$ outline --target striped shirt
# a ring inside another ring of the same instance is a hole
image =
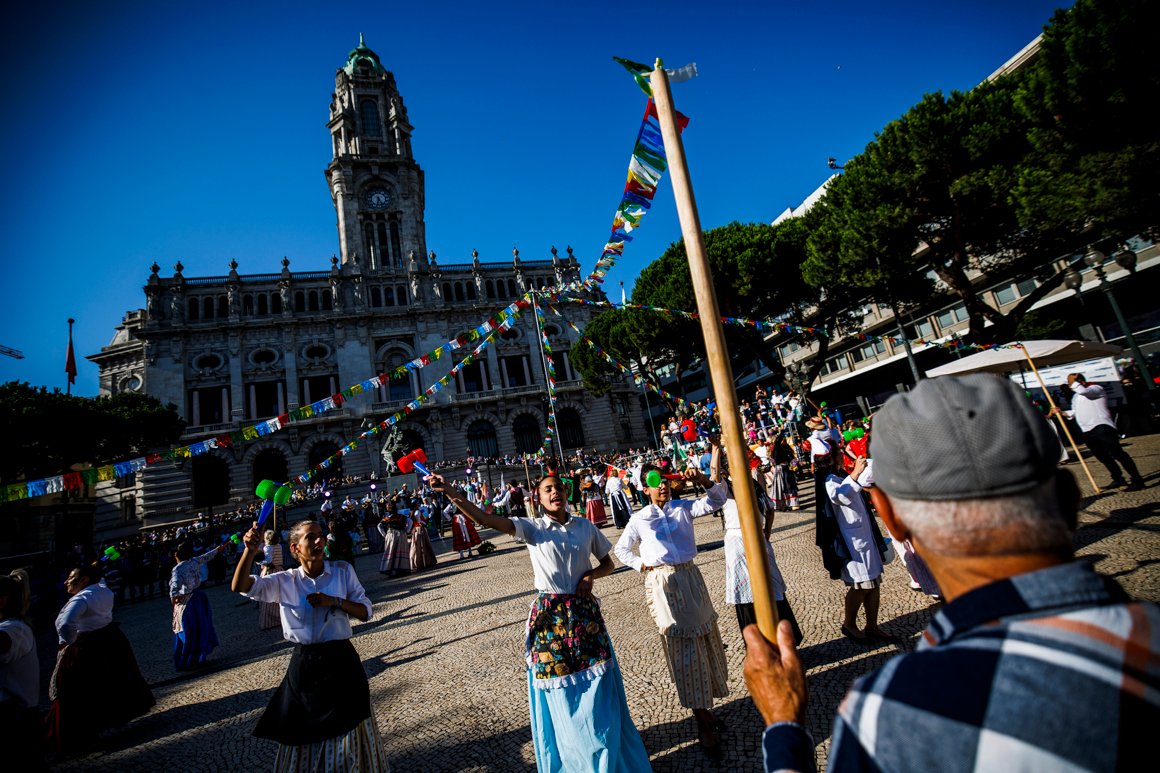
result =
[[[1131,600],[1116,583],[1095,573],[1086,563],[1073,562],[991,583],[955,599],[934,617],[915,653],[902,655],[856,681],[839,708],[829,758],[831,771],[877,771],[1120,770],[1146,763],[1153,751],[1150,734],[1160,722],[1160,606]],[[813,748],[804,729],[792,722],[767,727],[763,741],[766,770],[813,770]]]

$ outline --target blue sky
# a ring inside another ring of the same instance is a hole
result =
[[[443,3],[165,2],[64,2],[5,11],[0,40],[6,120],[0,123],[3,287],[0,344],[23,351],[25,360],[0,357],[0,378],[63,387],[68,317],[76,318],[77,394],[97,394],[97,367],[83,358],[109,342],[125,311],[144,306],[143,286],[155,259],[167,276],[181,259],[187,277],[225,274],[233,257],[242,273],[276,272],[284,255],[298,271],[324,270],[337,247],[335,216],[323,175],[331,154],[326,124],[335,73],[362,34],[396,78],[414,128],[413,150],[426,175],[426,239],[443,264],[467,262],[474,247],[484,260],[544,258],[570,244],[589,271],[608,237],[646,99],[612,55],[650,63],[659,55],[670,68],[696,61],[701,76],[673,89],[678,108],[692,119],[684,137],[703,227],[770,220],[799,203],[827,178],[826,158],[845,159],[860,152],[879,129],[932,91],[969,90],[1035,37],[1064,0],[954,0],[915,2],[584,3],[571,10],[554,3]],[[614,296],[681,234],[667,179],[636,238],[608,277],[606,289]]]

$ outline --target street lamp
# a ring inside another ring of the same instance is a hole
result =
[[[1100,287],[1106,296],[1131,351],[1149,394],[1150,401],[1154,395],[1155,385],[1148,369],[1146,361],[1137,344],[1134,336],[1124,317],[1108,281],[1103,267],[1107,258],[1106,254],[1092,246],[1083,257],[1084,263],[1093,269],[1099,279]],[[1137,254],[1125,246],[1115,253],[1113,257],[1114,262],[1130,274],[1134,273],[1137,262]],[[1065,276],[1065,282],[1069,288],[1076,290],[1078,296],[1078,286],[1074,286],[1070,276]]]

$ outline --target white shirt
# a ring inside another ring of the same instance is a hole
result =
[[[84,588],[68,600],[58,615],[55,623],[60,644],[72,644],[79,634],[100,629],[112,622],[112,612],[115,594],[106,587],[97,582]]]
[[[808,438],[810,445],[810,452],[811,458],[829,454],[832,450],[830,446],[832,440],[827,429],[814,430]]]
[[[205,580],[206,565],[217,555],[219,549],[215,548],[207,553],[184,560],[175,565],[171,572],[169,591],[171,598],[181,596],[187,599]]]
[[[592,568],[590,555],[600,561],[610,552],[611,544],[595,525],[584,518],[571,516],[562,524],[546,516],[532,518],[520,517],[511,519],[516,531],[516,537],[525,541],[533,569],[535,587],[539,592],[573,594],[581,577]]]
[[[351,638],[352,630],[349,616],[337,607],[312,607],[307,600],[307,595],[319,592],[355,603],[360,603],[366,608],[369,620],[372,613],[372,606],[353,568],[345,561],[325,561],[323,573],[316,578],[308,577],[301,566],[264,576],[251,576],[254,583],[249,592],[242,594],[257,601],[279,603],[283,634],[288,641],[299,644],[312,644]]]
[[[723,482],[713,486],[702,500],[671,500],[663,510],[651,504],[633,514],[614,549],[617,558],[624,564],[638,571],[644,566],[676,565],[688,562],[695,558],[697,551],[692,519],[719,510],[727,500],[728,488]],[[632,549],[639,544],[639,556]]]
[[[1077,382],[1070,386],[1074,395],[1071,404],[1071,414],[1079,426],[1082,432],[1088,432],[1098,426],[1105,425],[1115,428],[1115,424],[1108,406],[1104,388],[1095,384],[1081,385]]]
[[[0,703],[9,699],[15,699],[17,703],[25,707],[37,707],[39,699],[39,665],[34,634],[30,627],[22,621],[14,619],[0,620],[0,631],[8,635],[11,643],[8,651],[0,656]]]
[[[610,497],[615,494],[621,491],[623,487],[623,483],[620,477],[613,475],[608,478],[605,488],[606,492]]]
[[[827,495],[838,510],[838,526],[851,556],[843,572],[843,579],[849,582],[864,582],[876,579],[882,574],[883,567],[870,523],[871,516],[867,511],[861,495],[862,486],[849,476],[842,478],[835,474],[830,474],[825,481]]]

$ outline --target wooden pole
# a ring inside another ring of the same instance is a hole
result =
[[[721,422],[724,447],[731,461],[733,492],[739,514],[758,627],[767,640],[776,642],[777,615],[762,529],[759,523],[752,478],[748,473],[748,449],[745,444],[731,366],[705,248],[689,172],[677,123],[667,75],[659,58],[651,77],[651,85],[661,129],[703,334],[709,368]]]
[[[1021,348],[1038,381],[1059,424],[1076,454],[1095,493],[1100,494],[1101,490],[1095,482],[1090,470],[1078,448],[1076,443],[1054,401],[1043,379],[1025,346]]]

